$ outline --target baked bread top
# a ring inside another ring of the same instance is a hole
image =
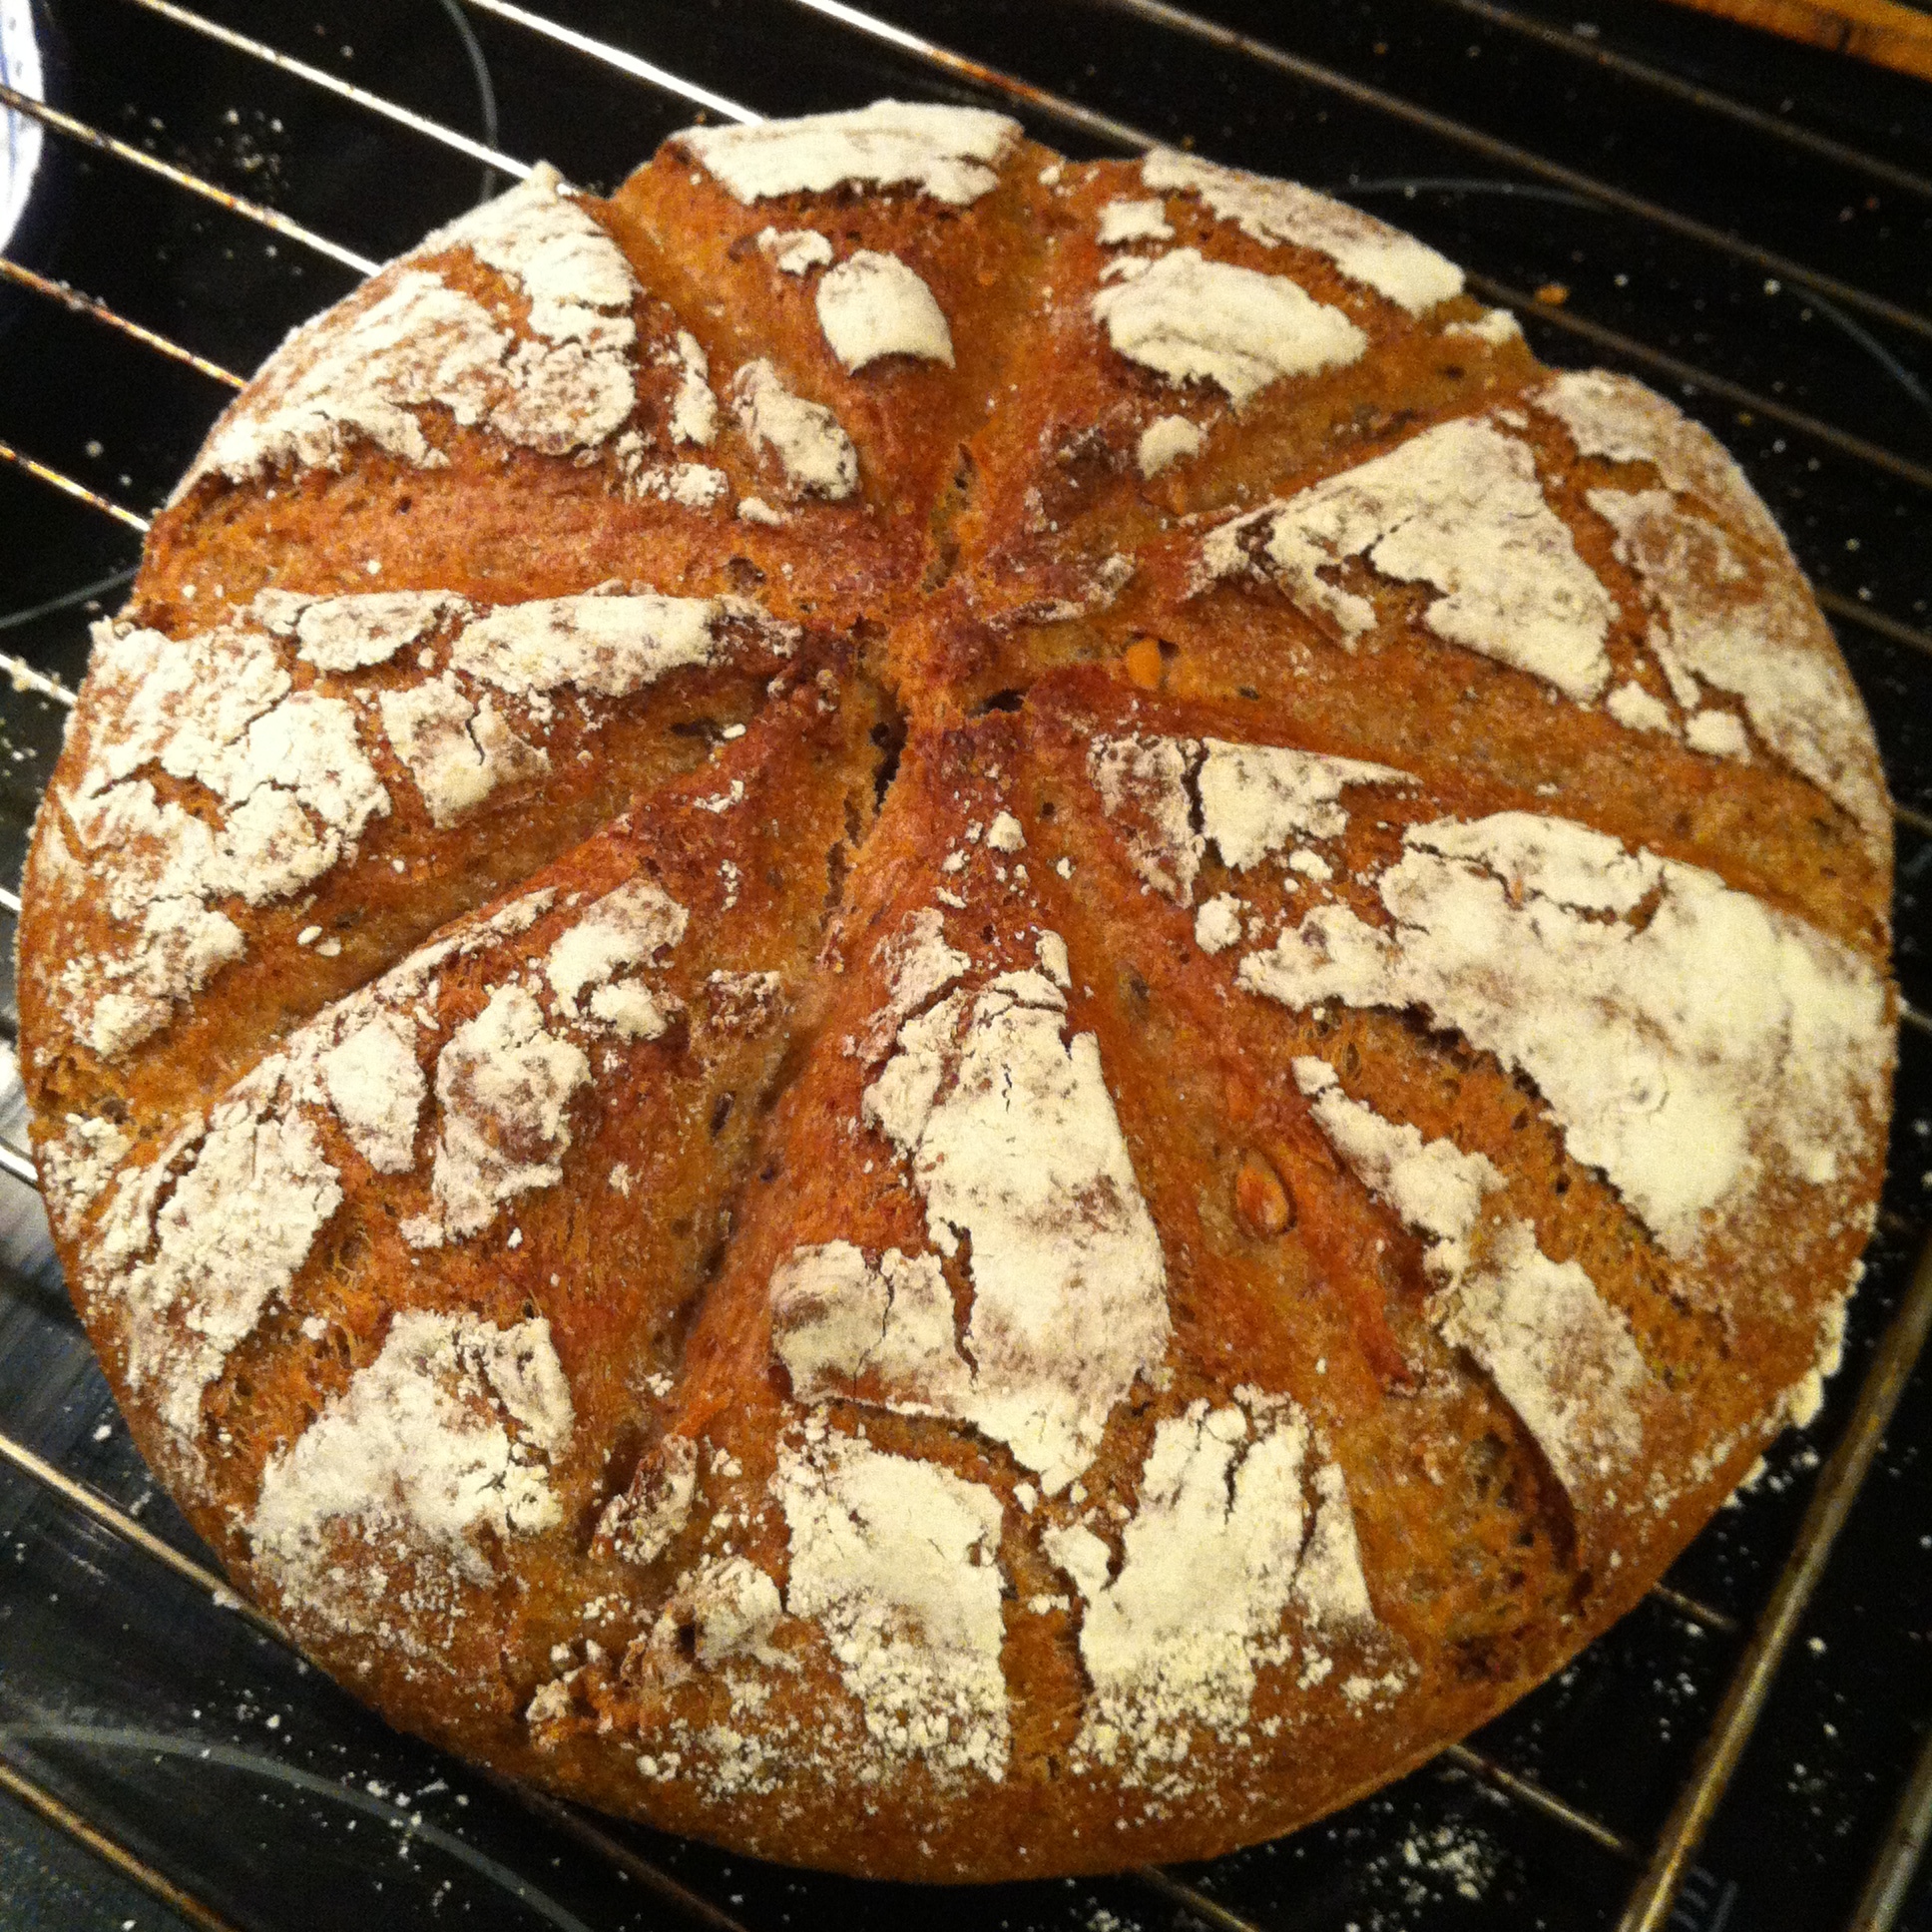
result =
[[[335,1675],[402,1724],[578,1797],[767,1856],[884,1875],[987,1879],[1207,1856],[1315,1816],[1423,1759],[1550,1673],[1638,1598],[1831,1372],[1879,1186],[1891,1078],[1890,811],[1863,708],[1774,523],[1714,440],[1627,378],[1547,371],[1439,254],[1345,206],[1180,154],[1073,165],[983,111],[882,103],[859,113],[683,134],[604,203],[539,170],[294,333],[224,416],[153,533],[129,609],[105,625],[28,863],[20,951],[24,1052],[42,1177],[73,1291],[145,1453],[241,1584]]]

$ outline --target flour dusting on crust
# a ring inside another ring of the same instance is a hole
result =
[[[815,1621],[824,1633],[846,1688],[858,1701],[869,1736],[890,1755],[919,1757],[937,1772],[1003,1778],[1010,1746],[1007,1690],[1001,1664],[1000,1502],[993,1492],[936,1465],[888,1453],[831,1431],[816,1417],[806,1420],[798,1441],[781,1444],[774,1488],[790,1535],[790,1572],[785,1605],[791,1616]]]
[[[1357,361],[1367,348],[1367,337],[1341,311],[1314,300],[1292,280],[1203,258],[1197,249],[1183,248],[1168,253],[1097,292],[1092,311],[1117,351],[1173,382],[1211,381],[1239,408],[1274,380]]]
[[[936,201],[963,208],[997,186],[997,170],[1022,135],[1017,123],[987,110],[881,100],[862,110],[739,126],[690,129],[675,138],[736,199],[743,203],[803,193],[825,194],[847,183],[878,189],[911,184]]]
[[[249,608],[252,616],[271,632],[297,641],[297,657],[325,673],[348,674],[390,661],[400,650],[425,638],[447,620],[465,615],[470,607],[463,598],[446,591],[367,593],[317,599],[275,589],[258,593]]]
[[[501,606],[465,626],[451,648],[451,667],[514,695],[547,694],[567,684],[604,698],[628,697],[675,670],[712,664],[721,649],[719,627],[726,617],[756,619],[755,608],[735,599],[696,599],[646,594],[568,597]]]
[[[289,1449],[268,1461],[248,1528],[255,1558],[293,1611],[338,1629],[394,1632],[389,1623],[453,1615],[457,1606],[451,1582],[486,1587],[498,1578],[495,1545],[543,1533],[563,1520],[549,1465],[568,1448],[575,1420],[570,1388],[543,1318],[502,1328],[473,1315],[404,1311],[393,1319],[381,1349]],[[400,1560],[411,1568],[408,1584],[388,1572]]]
[[[830,408],[793,395],[769,360],[757,359],[745,364],[733,380],[731,401],[741,429],[755,450],[770,448],[795,494],[837,501],[852,496],[858,485],[858,451]]]
[[[1203,858],[1211,844],[1231,869],[1246,870],[1301,839],[1332,840],[1345,831],[1349,815],[1339,802],[1345,789],[1354,785],[1410,786],[1413,776],[1390,766],[1288,748],[1218,739],[1099,736],[1089,748],[1089,771],[1108,815],[1128,821],[1130,859],[1147,884],[1183,905],[1190,905]],[[1298,870],[1313,870],[1323,863],[1303,850],[1288,855]]]
[[[1766,1183],[1765,1156],[1784,1179],[1821,1187],[1871,1154],[1891,1051],[1884,982],[1867,962],[1832,939],[1696,868],[1625,848],[1613,837],[1564,820],[1507,812],[1469,823],[1447,820],[1408,829],[1402,856],[1373,882],[1389,924],[1373,926],[1342,904],[1320,906],[1238,967],[1239,984],[1298,1008],[1333,998],[1353,1007],[1417,1008],[1534,1082],[1577,1160],[1600,1169],[1674,1257],[1693,1258],[1712,1222],[1743,1210]]]
[[[436,1093],[443,1118],[433,1171],[434,1214],[403,1223],[404,1237],[424,1247],[469,1237],[489,1225],[504,1203],[529,1190],[553,1187],[563,1178],[559,1160],[572,1144],[567,1108],[574,1092],[591,1078],[590,1062],[580,1048],[549,1033],[536,999],[519,985],[498,986],[481,1013],[455,1031],[437,1060]]]
[[[414,1169],[416,1130],[428,1087],[416,1055],[414,1025],[388,1014],[378,1014],[353,1029],[318,1058],[318,1072],[331,1107],[357,1152],[379,1173],[400,1174]]]
[[[556,995],[559,1012],[567,1019],[609,1023],[631,1037],[657,1038],[669,1024],[651,990],[632,977],[619,977],[679,945],[687,928],[690,914],[653,881],[638,877],[594,902],[553,944],[545,960],[545,972]]]
[[[819,282],[814,301],[826,341],[842,365],[853,373],[882,357],[898,354],[954,366],[954,353],[949,323],[926,281],[895,255],[860,249],[826,273]]]
[[[518,735],[505,722],[488,693],[473,702],[452,674],[410,688],[382,691],[378,700],[379,718],[395,751],[414,778],[433,823],[441,830],[455,825],[501,787],[533,781],[549,770],[549,754]]]
[[[972,1305],[963,1340],[974,1367],[963,1381],[950,1348],[935,1354],[926,1402],[1007,1443],[1053,1495],[1073,1481],[1095,1456],[1111,1409],[1164,1354],[1170,1333],[1165,1260],[1102,1070],[1096,1035],[1067,1036],[1067,995],[1041,972],[999,974],[977,993],[956,992],[900,1026],[893,1054],[864,1095],[864,1112],[907,1160],[925,1206],[928,1235],[940,1255],[952,1256],[968,1241]],[[920,1331],[940,1339],[930,1321]]]
[[[1600,697],[1612,674],[1605,643],[1617,606],[1577,551],[1570,530],[1545,501],[1530,446],[1482,420],[1455,420],[1426,431],[1382,456],[1218,526],[1203,543],[1201,583],[1260,573],[1275,579],[1297,605],[1330,621],[1348,649],[1377,624],[1375,604],[1326,575],[1356,556],[1393,581],[1428,583],[1441,593],[1423,619],[1439,637],[1543,679],[1580,703]]]
[[[1424,1239],[1424,1266],[1440,1287],[1427,1312],[1446,1339],[1475,1358],[1535,1438],[1562,1485],[1575,1496],[1589,1499],[1639,1457],[1645,1411],[1661,1394],[1624,1318],[1605,1301],[1587,1271],[1575,1261],[1558,1263],[1541,1249],[1532,1226],[1504,1212],[1483,1226],[1484,1199],[1505,1189],[1505,1179],[1484,1156],[1464,1152],[1447,1139],[1425,1140],[1413,1125],[1391,1122],[1344,1094],[1336,1071],[1318,1058],[1297,1058],[1291,1071],[1319,1126],[1352,1173]]]
[[[1168,149],[1156,149],[1142,163],[1143,182],[1156,192],[1198,194],[1219,220],[1235,222],[1250,239],[1269,244],[1288,243],[1323,253],[1345,274],[1418,315],[1462,291],[1463,270],[1415,239],[1345,204],[1293,183],[1246,174]]]
[[[242,483],[276,469],[319,466],[339,471],[352,445],[363,442],[415,468],[447,466],[416,412],[435,405],[464,427],[486,426],[506,441],[556,455],[598,447],[624,426],[636,403],[634,298],[640,291],[620,250],[546,167],[499,199],[431,236],[393,270],[387,288],[372,301],[356,296],[294,332],[221,421],[176,493],[177,501],[208,475]],[[521,337],[478,301],[420,264],[439,253],[464,248],[500,272],[528,298],[531,337]]]
[[[1138,1785],[1158,1785],[1188,1759],[1197,1727],[1231,1739],[1248,1719],[1258,1668],[1288,1659],[1280,1628],[1302,1582],[1302,1604],[1314,1623],[1355,1624],[1373,1620],[1340,1471],[1308,1470],[1312,1446],[1307,1419],[1291,1402],[1243,1391],[1248,1400],[1216,1408],[1202,1400],[1158,1426],[1139,1480],[1139,1505],[1121,1533],[1120,1565],[1110,1580],[1107,1544],[1081,1524],[1045,1533],[1044,1547],[1073,1579],[1085,1604],[1079,1649],[1092,1689],[1075,1748]],[[1312,1477],[1325,1519],[1319,1541],[1310,1537],[1306,1491]]]
[[[271,641],[241,617],[220,628],[175,641],[156,631],[107,622],[97,625],[89,757],[76,783],[58,796],[82,852],[90,857],[102,907],[118,929],[108,948],[68,960],[57,983],[72,1026],[103,1058],[116,1059],[166,1025],[174,1009],[246,948],[242,930],[218,902],[239,899],[253,908],[292,897],[350,855],[371,819],[389,814],[391,801],[360,741],[354,709],[343,700],[295,691]],[[186,800],[163,793],[168,782],[190,788]]]
[[[267,1305],[285,1294],[342,1198],[339,1182],[308,1122],[263,1119],[252,1099],[231,1100],[185,1130],[151,1168],[125,1173],[101,1223],[97,1244],[82,1271],[90,1295],[118,1300],[126,1338],[128,1382],[137,1390],[150,1390],[162,1419],[192,1460],[200,1451],[203,1391],[220,1375],[233,1348],[253,1331]],[[270,1087],[279,1074],[268,1062],[250,1080]],[[158,1192],[172,1179],[173,1192],[157,1212]]]

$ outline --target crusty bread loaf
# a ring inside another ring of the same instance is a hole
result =
[[[990,1879],[1207,1856],[1312,1818],[1425,1758],[1549,1674],[1637,1600],[1830,1373],[1878,1189],[1891,1078],[1888,803],[1863,709],[1774,523],[1712,439],[1628,379],[1549,372],[1431,249],[1327,199],[1178,155],[1074,166],[982,111],[881,105],[856,115],[684,134],[604,204],[542,174],[429,241],[288,341],[227,413],[153,534],[129,611],[104,626],[27,870],[20,993],[40,1167],[74,1293],[145,1453],[238,1579],[318,1661],[401,1724],[559,1791],[765,1856],[882,1875]]]

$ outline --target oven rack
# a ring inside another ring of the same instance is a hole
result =
[[[1932,1244],[1899,1174],[1898,1147],[1881,1228],[1895,1305],[1850,1400],[1833,1399],[1837,1432],[1775,1579],[1748,1622],[1668,1583],[1652,1593],[1655,1606],[1717,1643],[1736,1646],[1726,1687],[1662,1827],[1637,1835],[1483,1744],[1454,1745],[1438,1760],[1551,1833],[1585,1844],[1630,1875],[1619,1932],[1719,1931],[1728,1902],[1693,1861],[1775,1686],[1932,1326]],[[1349,185],[1365,201],[1378,190],[1498,192],[1602,209],[1803,292],[1914,393],[1918,378],[1873,332],[1932,341],[1926,307],[1831,272],[1494,133],[1345,69],[1161,0],[1099,0],[1085,11],[1141,26],[1393,123],[1504,175],[1476,181],[1420,177]],[[1732,437],[1761,420],[1911,492],[1932,492],[1932,460],[1785,399],[1779,385],[1738,380],[1621,326],[1495,275],[1471,271],[1470,288],[1551,337],[1618,360],[1677,390]],[[1492,0],[1421,0],[1671,102],[1916,201],[1932,203],[1932,180],[1889,159]],[[837,0],[778,0],[779,5],[889,53],[943,95],[996,102],[1026,121],[1107,153],[1152,146],[1157,133]],[[531,165],[498,146],[487,66],[456,0],[443,0],[482,81],[486,141],[173,0],[115,1],[482,167],[485,180],[526,176]],[[160,1535],[128,1504],[36,1448],[0,1410],[0,1461],[50,1505],[184,1583],[270,1645],[285,1644],[270,1622],[234,1598],[183,1529]],[[0,107],[33,118],[58,139],[208,203],[335,267],[366,275],[378,261],[262,201],[0,82]],[[665,1916],[750,1932],[737,1895],[682,1877],[660,1842],[504,1780],[481,1781],[646,1892]],[[0,1723],[0,1789],[190,1925],[230,1925],[196,1888],[58,1791],[13,1744],[22,1729]],[[460,0],[461,8],[715,119],[759,120],[755,109],[603,36],[505,0]],[[1904,1781],[1846,1925],[1870,1932],[1900,1924],[1932,1813],[1932,1735]],[[0,282],[230,392],[243,377],[101,297],[0,254]],[[1087,1900],[1142,1896],[1217,1932],[1262,1932],[1289,1921],[1219,1897],[1212,1867],[1191,1874],[1145,1869],[1119,1888],[1086,1887]],[[1932,636],[1877,604],[1825,582],[1817,592],[1863,682],[1860,642],[1932,668]],[[65,467],[0,438],[0,466],[142,534],[149,518]],[[28,658],[0,652],[0,671],[56,718],[74,703],[70,686]],[[1932,839],[1926,772],[1913,771],[1912,796],[1895,807],[1904,838]],[[36,1185],[31,1157],[0,1132],[0,1172],[25,1189]],[[1932,1018],[1901,1000],[1902,1049],[1932,1036]],[[1123,1919],[1113,1904],[1092,1903],[1086,1922],[1098,1931]],[[530,1882],[500,1870],[490,1881],[528,1904]],[[7,629],[47,615],[38,608],[0,619]],[[18,896],[0,888],[0,915],[17,915]],[[470,1870],[493,1863],[472,1848]]]

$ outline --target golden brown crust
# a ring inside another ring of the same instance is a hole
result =
[[[105,633],[29,860],[21,947],[25,1066],[58,1246],[137,1440],[234,1574],[323,1665],[401,1724],[570,1795],[766,1856],[880,1875],[991,1879],[1201,1857],[1295,1826],[1415,1764],[1546,1677],[1638,1599],[1829,1372],[1880,1177],[1889,1077],[1889,823],[1869,725],[1778,532],[1715,443],[1632,383],[1548,373],[1432,253],[1328,202],[1181,158],[1063,165],[990,115],[883,108],[828,122],[680,136],[605,205],[538,181],[393,265],[269,363],[157,525],[130,611]]]

